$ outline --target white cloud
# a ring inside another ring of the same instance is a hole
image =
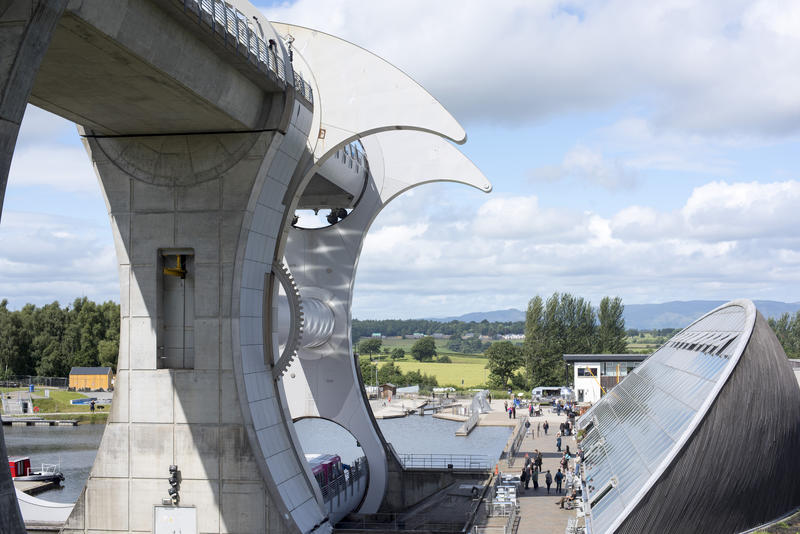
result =
[[[797,3],[787,0],[693,2],[670,0],[658,4],[620,0],[593,3],[589,0],[528,2],[520,0],[488,4],[478,2],[405,0],[374,2],[302,0],[263,10],[271,19],[297,23],[339,35],[379,54],[414,76],[459,117],[518,123],[568,111],[600,109],[628,102],[645,102],[659,125],[728,136],[735,133],[752,132],[780,135],[800,129],[800,31]]]
[[[0,284],[0,293],[16,307],[29,302],[40,304],[85,295],[96,300],[119,300],[119,285],[115,252],[111,243],[111,231],[109,226],[102,227],[85,220],[34,213],[5,211],[0,229],[0,270],[3,274]]]
[[[9,175],[9,187],[21,187],[44,186],[50,187],[56,190],[97,195],[100,187],[88,155],[82,148],[56,145],[47,145],[35,144],[17,148],[14,154]]]
[[[627,163],[618,158],[610,160],[597,150],[580,144],[567,151],[561,164],[556,166],[544,166],[534,169],[531,173],[534,182],[539,181],[552,182],[564,179],[571,179],[596,185],[610,190],[621,189],[629,189],[637,186],[637,172]]]
[[[367,237],[356,282],[355,317],[419,317],[417,310],[426,309],[425,316],[454,315],[453,310],[468,311],[522,307],[531,296],[567,290],[597,302],[603,295],[620,295],[628,303],[680,299],[715,298],[771,298],[790,301],[800,299],[800,292],[794,290],[800,281],[800,237],[797,233],[800,183],[789,181],[765,184],[712,182],[694,189],[680,209],[667,212],[644,206],[625,207],[608,218],[590,213],[543,208],[534,196],[507,196],[491,198],[474,210],[464,210],[446,225],[428,224],[423,212],[411,214],[416,223],[404,229],[393,226],[384,228],[379,217],[375,234]],[[460,221],[468,221],[471,231],[449,232]],[[562,229],[556,221],[567,221]]]

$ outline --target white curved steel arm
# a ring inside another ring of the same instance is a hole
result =
[[[369,156],[370,168],[374,181],[378,188],[382,204],[385,205],[399,194],[415,186],[430,182],[449,181],[465,184],[487,193],[491,191],[492,185],[475,164],[451,143],[439,137],[421,132],[405,130],[385,131],[360,140]]]
[[[325,132],[316,145],[315,155],[318,159],[326,152],[347,140],[392,128],[421,130],[446,137],[458,143],[466,142],[466,134],[463,128],[435,98],[405,73],[374,54],[347,41],[319,31],[299,26],[273,22],[279,34],[293,36],[293,50],[302,56],[302,62],[295,62],[295,68],[306,78],[313,78],[315,85],[315,112],[320,113],[320,128]],[[311,72],[301,72],[304,63]]]

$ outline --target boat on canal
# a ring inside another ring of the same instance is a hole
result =
[[[16,481],[41,482],[50,482],[60,484],[64,479],[64,475],[60,470],[60,466],[56,464],[42,464],[40,471],[34,471],[31,467],[30,457],[10,457],[8,460],[12,479]]]

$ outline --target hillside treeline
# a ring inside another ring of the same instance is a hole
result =
[[[9,311],[7,299],[0,300],[0,378],[18,375],[32,375],[58,377],[67,377],[72,366],[108,366],[116,369],[119,343],[120,323],[120,309],[118,304],[109,301],[99,305],[83,297],[74,300],[71,306],[61,307],[58,301],[39,307],[29,303],[17,311]]]
[[[354,344],[363,337],[370,337],[374,332],[389,337],[410,335],[417,333],[428,335],[438,334],[462,336],[471,332],[477,336],[485,335],[493,337],[497,335],[516,334],[522,334],[524,330],[524,322],[520,321],[512,322],[490,322],[486,320],[479,322],[466,322],[454,320],[449,322],[441,322],[430,320],[419,319],[401,320],[397,319],[375,320],[363,320],[353,319],[351,333]]]

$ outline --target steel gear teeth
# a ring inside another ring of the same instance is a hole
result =
[[[297,354],[304,327],[304,316],[301,296],[293,276],[287,266],[282,263],[273,263],[272,268],[272,274],[284,288],[288,300],[291,318],[290,329],[286,345],[273,366],[273,377],[277,379],[282,377]]]

